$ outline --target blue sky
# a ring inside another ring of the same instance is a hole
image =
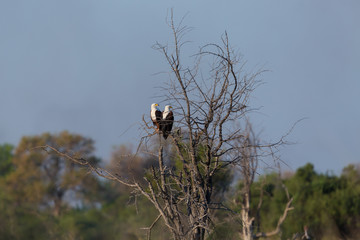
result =
[[[22,136],[67,130],[93,138],[96,142],[97,154],[108,159],[113,146],[129,142],[136,143],[141,136],[138,126],[143,114],[148,115],[151,104],[159,93],[158,87],[166,80],[166,76],[153,74],[169,70],[160,53],[151,48],[156,41],[167,43],[172,39],[165,20],[172,7],[178,20],[186,13],[185,24],[194,28],[186,37],[190,41],[189,50],[210,42],[218,42],[224,31],[228,32],[232,46],[243,54],[248,71],[262,66],[270,71],[261,76],[265,83],[256,90],[251,100],[252,106],[262,108],[252,116],[261,135],[265,140],[276,140],[290,128],[294,122],[302,118],[308,118],[298,124],[288,139],[298,143],[282,149],[282,158],[289,166],[284,169],[293,170],[311,161],[318,171],[340,173],[342,168],[350,163],[359,163],[360,104],[360,1],[343,1],[333,0],[313,1],[309,0],[295,1],[180,1],[123,1],[107,0],[15,1],[0,1],[0,107],[1,111],[0,126],[0,143],[8,142],[16,145]],[[190,56],[192,52],[184,50],[184,56]]]

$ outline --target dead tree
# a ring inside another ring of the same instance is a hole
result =
[[[238,140],[237,143],[236,148],[238,152],[234,152],[233,155],[234,162],[241,176],[242,186],[239,193],[241,201],[237,204],[240,204],[241,208],[239,215],[241,225],[240,238],[244,240],[250,240],[262,238],[268,238],[280,233],[280,228],[287,216],[289,211],[293,210],[292,203],[293,199],[290,195],[285,185],[282,182],[282,187],[286,194],[288,200],[285,206],[282,214],[279,218],[277,224],[272,231],[266,232],[260,231],[260,213],[263,201],[263,184],[261,187],[260,194],[260,198],[255,210],[251,208],[252,195],[251,188],[259,169],[259,159],[268,155],[275,156],[274,150],[277,151],[278,147],[287,143],[283,139],[290,133],[292,129],[277,142],[269,144],[261,143],[259,139],[255,134],[253,130],[250,122],[247,122],[244,131],[244,137]],[[255,228],[255,220],[257,224]]]
[[[278,141],[270,144],[261,144],[253,133],[245,113],[252,110],[248,106],[250,95],[261,82],[257,79],[264,70],[259,70],[249,74],[244,71],[244,63],[239,55],[230,47],[228,35],[225,33],[221,40],[221,44],[208,44],[200,48],[196,56],[195,64],[191,67],[185,67],[182,63],[181,50],[185,42],[183,38],[188,29],[183,25],[175,26],[172,18],[169,25],[171,27],[174,39],[173,48],[158,43],[155,47],[162,52],[171,68],[173,77],[164,91],[168,93],[166,100],[174,102],[177,107],[178,126],[187,136],[172,134],[172,142],[182,163],[181,175],[169,173],[169,179],[174,178],[172,182],[176,183],[174,189],[182,189],[175,194],[186,199],[187,214],[182,212],[177,219],[182,227],[184,222],[190,223],[183,233],[191,235],[190,239],[204,239],[205,232],[211,228],[211,211],[215,204],[211,198],[213,187],[213,177],[220,169],[229,165],[239,166],[245,182],[242,194],[241,214],[242,228],[242,239],[252,239],[270,237],[279,233],[281,226],[291,208],[292,199],[284,186],[288,199],[283,214],[279,218],[277,225],[273,231],[265,233],[261,232],[255,232],[252,228],[254,217],[250,214],[251,192],[250,188],[254,180],[258,164],[259,152],[270,150],[270,152],[286,143],[284,139],[290,133],[292,129]],[[180,210],[175,208],[176,203],[173,208],[174,213]],[[172,209],[170,201],[166,206]],[[242,125],[246,128],[236,127]],[[203,155],[199,156],[200,151]],[[185,217],[186,221],[181,220]],[[260,211],[261,204],[258,207]],[[170,188],[168,192],[172,192]]]
[[[181,24],[175,25],[172,15],[169,24],[172,31],[173,45],[167,45],[157,44],[153,47],[161,52],[170,68],[170,78],[166,86],[162,89],[166,96],[163,100],[174,105],[176,124],[167,141],[175,152],[170,158],[178,160],[176,167],[167,165],[165,160],[169,157],[164,155],[164,140],[159,136],[157,152],[147,151],[158,158],[158,166],[152,167],[143,184],[133,179],[124,179],[120,176],[109,171],[98,167],[85,159],[73,157],[50,146],[42,146],[43,149],[54,151],[60,155],[76,163],[87,166],[90,170],[108,179],[113,180],[132,188],[136,192],[146,197],[158,211],[159,215],[150,227],[146,228],[149,240],[151,235],[151,230],[158,220],[162,219],[175,240],[185,239],[198,240],[203,240],[214,227],[211,218],[212,210],[221,208],[221,204],[212,201],[212,197],[214,189],[214,177],[225,167],[236,164],[243,164],[243,158],[237,154],[247,154],[259,147],[251,144],[238,146],[237,142],[244,142],[247,138],[244,134],[244,129],[237,127],[242,121],[246,121],[245,114],[252,109],[248,108],[249,97],[259,83],[258,77],[264,71],[260,70],[253,73],[245,73],[244,64],[240,55],[233,51],[229,43],[228,35],[225,33],[221,40],[220,44],[208,44],[200,48],[198,52],[193,55],[194,61],[192,65],[186,67],[182,60],[182,49],[186,43],[183,39],[189,28]],[[251,222],[246,213],[250,200],[250,195],[245,200],[243,208],[244,231],[249,231]],[[148,132],[144,140],[157,134],[144,118],[144,127]],[[249,185],[253,179],[253,172],[249,171],[245,174],[250,174]]]
[[[244,129],[236,128],[240,122],[245,120],[246,113],[249,109],[248,104],[249,96],[260,82],[257,78],[264,71],[260,70],[249,74],[244,71],[244,64],[241,60],[240,55],[234,52],[229,43],[228,36],[225,32],[220,44],[208,44],[200,48],[198,53],[194,55],[195,61],[191,67],[185,66],[182,61],[182,48],[185,42],[183,39],[188,30],[187,26],[175,25],[172,17],[169,23],[174,39],[172,47],[158,43],[154,47],[162,53],[171,69],[170,79],[164,90],[166,97],[165,101],[173,103],[176,107],[177,129],[182,130],[174,132],[171,136],[172,145],[176,150],[176,156],[181,163],[181,167],[175,170],[165,167],[163,161],[163,150],[161,143],[158,151],[159,163],[159,169],[153,171],[154,182],[148,182],[153,203],[162,215],[166,224],[173,233],[175,239],[204,239],[206,232],[212,230],[211,211],[215,208],[219,208],[219,205],[212,201],[213,185],[214,176],[223,168],[231,164],[236,164],[243,159],[233,155],[243,151],[247,151],[255,146],[237,146],[236,143],[244,139]]]
[[[247,136],[241,144],[243,146],[249,146],[247,147],[240,148],[240,154],[238,155],[239,159],[240,157],[238,166],[242,177],[243,186],[240,193],[241,202],[240,203],[241,206],[240,217],[242,225],[241,239],[245,240],[249,240],[263,238],[267,238],[276,235],[280,233],[280,228],[282,224],[286,218],[289,211],[290,211],[294,208],[291,206],[293,199],[289,194],[287,188],[283,183],[282,186],[286,194],[288,201],[281,216],[279,216],[278,222],[272,231],[268,232],[260,232],[260,224],[257,225],[257,229],[254,228],[254,221],[260,221],[260,213],[263,200],[263,189],[261,189],[260,199],[255,212],[252,212],[250,207],[252,194],[251,187],[254,181],[254,178],[257,173],[258,169],[259,159],[258,161],[259,155],[258,150],[259,148],[268,147],[255,142],[253,142],[257,139],[249,134]]]

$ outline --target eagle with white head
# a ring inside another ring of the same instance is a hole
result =
[[[152,121],[154,126],[159,130],[160,130],[160,127],[162,119],[162,113],[158,107],[159,105],[157,103],[153,103],[151,106],[151,110],[150,114],[151,118]]]
[[[165,109],[162,113],[162,120],[160,126],[160,130],[162,131],[164,139],[168,139],[167,138],[170,133],[171,132],[174,120],[174,116],[172,110],[171,112],[172,107],[170,105],[166,105],[165,108]]]

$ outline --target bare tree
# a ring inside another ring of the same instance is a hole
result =
[[[173,76],[164,90],[167,96],[165,100],[173,102],[177,110],[177,124],[182,133],[171,134],[171,140],[176,151],[177,157],[181,163],[181,168],[174,171],[163,165],[163,152],[161,144],[158,151],[159,161],[159,171],[152,173],[156,183],[149,182],[152,198],[156,207],[163,215],[165,222],[172,230],[175,239],[204,239],[206,231],[211,231],[211,209],[219,208],[219,204],[212,202],[213,184],[214,176],[223,168],[234,161],[229,158],[231,152],[237,150],[234,141],[243,138],[241,129],[234,129],[234,124],[244,116],[249,95],[257,84],[256,78],[262,71],[251,74],[245,74],[242,70],[242,66],[236,68],[240,61],[239,57],[230,48],[227,33],[222,39],[221,45],[211,44],[203,46],[195,56],[195,64],[191,67],[184,66],[181,61],[181,49],[185,43],[181,41],[189,28],[181,25],[175,26],[173,19],[169,23],[173,33],[174,41],[173,50],[169,46],[156,43],[155,48],[161,51],[171,68]],[[208,71],[209,75],[204,76],[200,70],[203,61],[208,65],[209,61],[212,65]]]
[[[281,185],[285,192],[288,200],[282,214],[279,218],[277,224],[273,230],[268,232],[260,232],[260,213],[263,201],[263,183],[260,190],[260,198],[255,211],[251,211],[251,200],[252,196],[251,187],[258,172],[259,164],[259,158],[263,157],[268,154],[264,149],[270,150],[270,155],[274,155],[273,149],[285,143],[282,138],[278,142],[270,144],[263,144],[259,142],[259,138],[255,134],[250,123],[248,122],[244,132],[244,138],[238,142],[238,153],[235,153],[234,158],[238,158],[236,165],[241,175],[242,187],[240,190],[240,197],[241,201],[240,204],[241,208],[240,213],[241,227],[242,225],[241,234],[241,239],[248,240],[271,237],[280,233],[280,227],[285,220],[289,211],[293,209],[291,205],[293,200],[288,191],[286,186],[282,183]],[[254,226],[255,220],[258,223],[256,229]]]
[[[272,234],[255,235],[251,229],[252,219],[249,213],[250,195],[250,186],[253,181],[257,162],[253,159],[261,146],[250,138],[248,130],[240,127],[242,122],[247,122],[246,113],[251,110],[248,106],[249,102],[249,96],[260,83],[258,79],[263,70],[250,73],[245,72],[243,62],[240,55],[231,48],[227,32],[222,36],[220,44],[208,44],[200,48],[198,52],[193,55],[194,62],[190,67],[183,64],[181,53],[185,43],[184,36],[189,30],[181,21],[179,25],[175,25],[172,13],[168,24],[172,31],[173,45],[155,44],[154,48],[161,52],[170,67],[170,78],[166,86],[161,91],[166,94],[163,100],[172,104],[175,110],[175,126],[166,143],[172,147],[169,153],[164,152],[164,141],[154,127],[150,127],[149,121],[144,119],[144,128],[147,132],[139,149],[144,149],[149,155],[156,156],[158,165],[150,168],[150,173],[144,177],[145,183],[133,178],[126,178],[110,171],[96,166],[84,158],[76,158],[65,152],[61,152],[51,146],[40,146],[44,149],[53,151],[73,162],[86,166],[95,173],[108,179],[117,181],[131,188],[137,193],[146,197],[154,206],[158,210],[159,214],[150,227],[146,228],[149,240],[152,228],[161,218],[176,240],[184,239],[201,240],[213,230],[212,212],[216,209],[225,208],[221,203],[214,201],[214,179],[225,168],[238,165],[247,182],[243,192],[243,201],[241,210],[243,235],[243,239],[252,239],[256,237],[268,236]],[[158,147],[155,152],[144,144],[152,137],[158,135]],[[283,218],[285,218],[291,202],[290,200]],[[169,165],[168,159],[177,162]],[[278,228],[284,220],[279,220]]]

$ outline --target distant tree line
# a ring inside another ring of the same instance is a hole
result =
[[[135,193],[131,193],[127,187],[98,177],[84,168],[62,158],[57,155],[33,149],[37,146],[48,143],[89,159],[95,163],[109,168],[127,178],[136,178],[140,181],[144,181],[143,176],[151,173],[151,168],[157,164],[156,158],[142,153],[130,158],[134,151],[130,146],[122,145],[115,149],[110,162],[106,163],[94,156],[94,140],[65,131],[57,134],[45,133],[41,135],[23,137],[17,147],[7,144],[0,145],[0,239],[147,239],[147,229],[158,215],[157,211],[147,199]],[[350,165],[344,168],[340,176],[327,173],[317,173],[312,164],[309,163],[292,173],[271,173],[256,177],[251,187],[252,195],[251,212],[256,213],[260,204],[262,209],[253,225],[254,232],[270,231],[277,223],[288,200],[284,186],[292,196],[294,209],[290,212],[280,228],[280,233],[272,239],[301,239],[304,235],[304,228],[312,239],[360,239],[360,165]],[[244,183],[241,179],[234,184],[232,176],[232,171],[229,167],[215,177],[215,198],[225,206],[234,210],[228,212],[224,207],[214,211],[212,218],[213,230],[207,234],[206,239],[238,239],[241,234],[241,220],[236,212],[241,212],[241,191]],[[171,239],[171,234],[161,220],[152,228],[151,239]]]

